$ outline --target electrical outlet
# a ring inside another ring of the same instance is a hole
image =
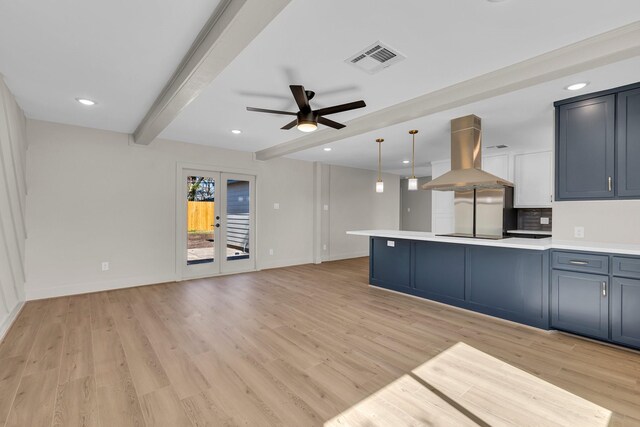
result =
[[[574,227],[574,237],[577,238],[584,238],[585,234],[585,230],[583,226],[578,226]]]
[[[269,250],[269,255],[274,255],[274,251],[271,247]]]
[[[325,250],[327,250],[327,246],[325,243],[323,246],[323,250],[327,251]]]
[[[549,223],[549,218],[547,217],[541,217],[540,220],[540,224],[544,225],[548,225]]]
[[[275,210],[279,210],[280,206],[279,203],[274,203],[273,207],[274,209]]]
[[[110,267],[109,264],[109,262],[102,262],[101,267],[103,272],[104,271],[108,271]]]

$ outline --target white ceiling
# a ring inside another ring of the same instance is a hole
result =
[[[636,82],[639,81],[640,57],[638,57],[567,77],[464,106],[338,141],[324,146],[296,153],[287,157],[367,169],[377,169],[377,149],[376,138],[384,138],[382,167],[384,171],[401,175],[410,175],[411,168],[401,160],[411,160],[411,137],[407,132],[411,129],[419,129],[416,139],[416,176],[429,176],[431,172],[430,162],[450,158],[450,119],[474,113],[482,118],[483,138],[483,154],[487,155],[536,150],[550,150],[554,142],[554,101]],[[575,92],[564,90],[566,86],[576,82],[591,82],[586,88]],[[509,148],[498,150],[485,148],[505,143]],[[325,152],[324,147],[331,147],[333,151]]]
[[[272,22],[163,133],[162,137],[239,150],[257,151],[301,136],[298,130],[283,131],[278,128],[290,121],[291,117],[247,112],[245,106],[294,110],[288,84],[302,84],[318,93],[311,105],[320,107],[362,99],[367,102],[367,108],[335,115],[330,118],[342,122],[532,57],[640,19],[640,2],[633,0],[615,0],[604,2],[597,0],[514,0],[498,3],[481,0],[408,0],[396,2],[294,0]],[[407,59],[375,75],[368,75],[342,61],[378,39],[405,54]],[[341,163],[365,166],[356,155],[340,158]],[[310,160],[324,160],[322,154],[303,156]],[[242,129],[242,135],[231,135],[230,129]],[[341,155],[336,150],[333,154],[337,160]]]
[[[1,0],[0,5],[0,71],[28,117],[83,126],[132,133],[177,67],[198,33],[218,5],[219,0],[191,0],[187,1],[161,0],[55,0],[25,1]],[[75,101],[75,97],[85,97],[99,102],[95,107],[85,108]]]
[[[246,112],[246,106],[294,110],[288,84],[302,84],[318,93],[311,104],[319,108],[364,98],[367,108],[330,116],[334,120],[343,122],[639,20],[640,2],[636,0],[513,0],[495,3],[484,0],[405,0],[401,2],[373,2],[365,0],[293,0],[180,116],[163,132],[162,137],[235,150],[257,151],[301,136],[299,130],[279,130],[291,117]],[[194,39],[220,1],[194,0],[185,3],[168,0],[98,0],[20,1],[0,0],[0,70],[28,117],[124,132],[132,132],[167,82]],[[552,144],[552,100],[573,95],[560,88],[574,79],[564,79],[333,143],[330,154],[319,148],[294,154],[290,157],[373,169],[377,165],[374,137],[383,136],[388,140],[383,144],[385,170],[404,175],[408,169],[399,162],[410,154],[409,128],[419,128],[417,154],[425,175],[429,172],[427,162],[448,157],[449,143],[448,121],[456,116],[474,112],[484,118],[485,144],[506,143],[514,149]],[[342,61],[378,39],[403,53],[407,59],[377,74],[370,76]],[[637,81],[638,60],[630,60],[575,77],[593,81],[582,93]],[[77,97],[95,98],[99,105],[87,109],[73,100]],[[230,129],[242,129],[242,135],[231,135]]]

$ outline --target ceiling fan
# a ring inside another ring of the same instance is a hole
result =
[[[345,125],[328,119],[324,116],[337,113],[365,107],[366,103],[362,100],[316,110],[312,110],[309,101],[315,96],[315,92],[311,91],[306,91],[302,85],[289,85],[290,88],[299,110],[298,112],[292,112],[251,107],[247,107],[248,111],[297,116],[296,119],[282,127],[283,130],[288,130],[296,126],[300,131],[307,132],[311,132],[317,129],[318,123],[337,129],[345,128]]]

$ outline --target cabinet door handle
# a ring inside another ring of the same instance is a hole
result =
[[[570,259],[569,264],[578,265],[588,265],[588,261],[572,260],[571,261]]]
[[[608,178],[608,191],[611,192],[612,190],[612,178],[610,175]]]
[[[607,296],[607,283],[603,281],[602,284],[602,296],[605,297]]]

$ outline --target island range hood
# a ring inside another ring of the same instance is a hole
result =
[[[516,224],[516,213],[513,207],[513,183],[481,170],[481,119],[473,114],[451,120],[451,162],[452,170],[421,186],[426,190],[454,191],[454,232],[445,236],[492,239],[503,239],[507,230]]]
[[[481,119],[473,114],[451,120],[451,171],[423,185],[421,189],[428,190],[451,191],[466,191],[476,189],[498,189],[506,187],[513,187],[513,183],[481,170],[482,133],[481,128]]]

